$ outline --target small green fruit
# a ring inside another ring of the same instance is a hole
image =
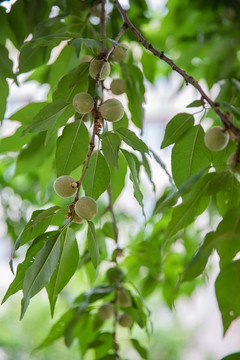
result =
[[[77,189],[76,187],[72,187],[72,184],[76,184],[75,180],[70,176],[64,175],[57,178],[54,183],[54,189],[57,194],[61,197],[63,198],[72,196],[73,195],[74,195]]]
[[[130,327],[132,324],[132,319],[131,315],[127,314],[128,313],[124,313],[121,315],[120,316],[118,320],[119,324],[123,327]]]
[[[120,120],[123,117],[124,113],[124,109],[120,101],[116,99],[109,99],[107,100],[101,104],[100,109],[101,114],[105,120],[113,122]]]
[[[128,59],[129,55],[129,51],[128,47],[124,44],[120,44],[122,45],[120,46],[115,47],[111,54],[111,57],[114,61],[119,62],[126,61]]]
[[[236,158],[236,154],[234,153],[230,155],[227,161],[227,166],[229,170],[229,171],[235,174],[240,174],[240,160],[239,162]]]
[[[229,133],[219,126],[216,126],[211,128],[205,133],[204,140],[205,144],[207,148],[213,151],[219,151],[223,149],[227,146],[229,139]]]
[[[86,220],[92,220],[96,215],[98,210],[96,201],[93,198],[86,196],[81,198],[76,202],[75,207],[75,211],[78,216]]]
[[[82,63],[91,62],[93,58],[91,55],[85,55],[80,59],[80,63]]]
[[[114,79],[111,83],[111,84],[110,88],[113,94],[118,95],[122,94],[122,93],[126,92],[127,88],[125,80],[121,79]]]
[[[77,215],[75,212],[72,220],[75,224],[76,223],[81,224],[85,222],[85,220]]]
[[[73,106],[76,111],[81,114],[85,114],[91,112],[94,106],[94,101],[91,95],[87,93],[83,92],[76,94],[73,99]]]
[[[95,80],[98,73],[103,61],[95,59],[91,61],[89,68],[89,72],[90,76]],[[104,80],[105,79],[109,76],[110,72],[110,65],[108,62],[104,62],[104,64],[101,73],[100,80]]]
[[[105,303],[107,304],[104,304],[99,308],[98,313],[99,317],[103,320],[106,320],[110,318],[114,315],[114,308],[113,304],[109,303]]]
[[[121,289],[119,294],[118,297],[119,304],[123,307],[130,307],[132,305],[132,301],[130,296],[128,292],[124,289]]]

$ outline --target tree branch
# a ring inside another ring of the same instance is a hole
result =
[[[104,63],[107,62],[111,54],[115,47],[115,45],[112,45],[105,53],[102,58],[103,61],[100,68],[99,67],[99,71],[96,77],[96,87],[99,87],[100,79],[102,70],[104,66]],[[118,34],[115,39],[115,41],[119,41],[119,40],[128,27],[125,23],[124,23],[121,28]]]
[[[130,20],[127,15],[125,11],[120,4],[118,0],[113,0],[115,4],[125,23],[142,44],[144,47],[169,65],[170,65],[172,69],[181,75],[185,80],[187,84],[189,83],[196,88],[201,95],[202,99],[206,100],[206,101],[220,118],[225,127],[230,130],[235,134],[240,142],[240,131],[230,120],[218,107],[218,104],[211,100],[211,99],[204,91],[196,80],[191,76],[187,74],[184,70],[179,67],[169,58],[165,55],[163,51],[160,52],[153,47],[142,35],[135,27]]]
[[[102,1],[103,0],[97,0],[96,2],[92,7],[88,13],[86,17],[86,20],[90,19],[89,18],[93,13],[97,7]]]

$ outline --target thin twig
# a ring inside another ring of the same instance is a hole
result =
[[[191,76],[187,74],[184,70],[179,67],[169,58],[165,55],[163,51],[159,52],[143,37],[141,33],[137,30],[128,17],[125,11],[120,4],[118,0],[113,0],[116,6],[124,21],[132,32],[135,35],[145,48],[151,52],[169,65],[170,65],[172,69],[180,74],[185,80],[187,84],[189,83],[196,88],[201,95],[202,99],[206,100],[207,102],[220,118],[225,127],[231,130],[235,134],[240,142],[240,131],[230,120],[218,107],[219,104],[215,103],[204,91],[196,80]]]
[[[107,62],[111,54],[115,47],[115,45],[112,45],[105,53],[103,57],[102,58],[102,63],[98,73],[96,77],[96,87],[99,87],[102,70],[104,66],[105,62]],[[124,23],[121,28],[118,34],[115,39],[116,42],[119,41],[119,40],[124,33],[128,27],[125,23]]]
[[[89,18],[93,13],[97,7],[102,1],[103,0],[97,0],[96,2],[92,7],[88,13],[86,17],[86,20],[90,19]]]

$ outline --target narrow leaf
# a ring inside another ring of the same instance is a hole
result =
[[[0,124],[3,119],[4,121],[5,110],[6,112],[6,106],[7,98],[9,94],[9,86],[7,81],[6,80],[6,79],[0,77]]]
[[[33,119],[30,125],[23,132],[23,134],[30,132],[36,133],[47,130],[54,126],[54,125],[57,120],[70,105],[67,101],[60,99],[58,99],[48,104],[43,108],[39,111]]]
[[[170,145],[171,144],[175,143],[178,138],[189,130],[194,124],[194,118],[192,114],[184,113],[180,113],[173,117],[168,123],[166,127],[164,138],[161,145],[161,149],[166,147]]]
[[[229,327],[232,321],[240,316],[240,259],[231,263],[226,264],[221,270],[216,280],[215,285],[215,290],[219,308],[221,312],[222,319],[224,330],[224,335]]]
[[[40,102],[38,103],[32,103],[25,106],[20,109],[14,113],[8,118],[11,120],[13,120],[21,122],[23,124],[29,124],[35,116],[39,113],[41,109],[47,105],[49,105],[45,102]]]
[[[14,78],[15,76],[13,73],[13,62],[9,59],[8,52],[8,51],[5,46],[0,43],[0,77],[5,79],[6,78]]]
[[[204,168],[210,166],[211,160],[211,151],[207,149],[204,143],[204,132],[200,124],[193,127],[188,131],[186,135],[182,136],[175,144],[172,151],[172,170],[173,178],[177,187],[178,187],[191,176],[199,171]]]
[[[61,233],[58,233],[53,236],[47,240],[44,246],[38,253],[35,258],[34,263],[27,269],[24,280],[23,285],[23,293],[21,315],[21,320],[24,315],[29,304],[31,298],[39,292],[49,281],[58,263],[59,258],[60,254],[60,241],[59,241]]]
[[[116,134],[109,132],[108,132],[102,135],[102,149],[104,156],[107,161],[109,165],[112,165],[116,167],[118,166],[118,154],[121,142],[120,137]]]
[[[134,132],[126,128],[122,127],[119,128],[114,131],[119,134],[123,141],[133,148],[135,150],[137,150],[141,152],[145,152],[148,153],[149,151],[147,145],[140,139],[137,136]]]
[[[202,107],[204,105],[202,101],[200,100],[196,100],[190,103],[190,104],[186,106],[187,108],[196,107]]]
[[[138,173],[135,161],[132,153],[129,152],[123,149],[121,149],[121,151],[125,158],[128,164],[130,171],[130,178],[133,183],[134,191],[134,196],[138,202],[142,209],[143,215],[145,216],[143,201],[143,195],[140,189],[138,181]]]
[[[47,290],[50,304],[51,308],[51,313],[53,317],[55,305],[56,304],[57,296],[66,285],[74,274],[78,265],[79,257],[79,252],[77,242],[75,238],[75,234],[73,230],[68,227],[63,231],[60,238],[61,246],[61,251],[58,264],[56,269],[53,274],[49,283],[47,286]]]
[[[109,168],[106,161],[104,157],[101,153],[100,151],[95,151],[92,155],[90,160],[88,169],[84,177],[83,183],[83,187],[87,196],[90,196],[96,199],[106,190],[109,184],[110,180],[110,173]]]
[[[82,92],[86,92],[88,89],[89,64],[88,63],[84,63],[79,65],[79,66],[60,78],[60,79],[57,84],[55,91],[53,93],[53,100],[62,99],[66,100],[70,103],[72,103],[73,98],[77,93]]]
[[[88,131],[82,120],[77,120],[72,123],[66,126],[63,131],[62,135],[58,138],[57,142],[56,157],[56,162],[57,176],[66,175],[70,174],[73,170],[82,164],[85,159],[88,150],[89,138]]]
[[[95,268],[97,268],[100,262],[100,258],[99,251],[98,241],[95,229],[93,222],[89,221],[88,222],[88,232],[87,236],[88,242],[88,250],[90,254],[92,262]]]
[[[32,264],[36,255],[40,250],[49,237],[50,237],[56,234],[56,232],[49,232],[41,235],[37,237],[29,248],[26,254],[24,261],[18,265],[16,275],[13,281],[10,285],[2,301],[3,304],[9,297],[17,292],[22,289],[23,285],[23,281],[26,273],[26,271]]]

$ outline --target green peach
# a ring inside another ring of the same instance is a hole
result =
[[[76,184],[75,180],[70,176],[66,175],[64,175],[57,178],[54,183],[54,189],[57,194],[61,197],[63,198],[72,196],[73,195],[74,195],[77,189],[76,187],[72,187],[73,182],[75,184]]]

